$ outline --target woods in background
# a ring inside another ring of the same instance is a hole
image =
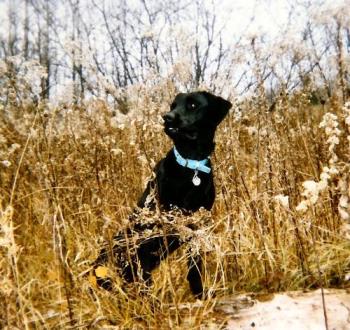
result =
[[[254,94],[261,86],[272,100],[282,91],[289,92],[302,88],[310,88],[316,102],[323,101],[336,92],[344,101],[349,92],[350,17],[346,14],[349,5],[348,1],[330,5],[322,1],[303,1],[296,4],[286,4],[281,14],[286,15],[286,21],[281,25],[275,24],[270,32],[259,28],[259,6],[269,6],[267,1],[257,2],[256,9],[242,17],[242,24],[235,23],[239,10],[238,5],[223,4],[217,1],[169,1],[165,2],[138,0],[131,3],[125,0],[114,1],[102,0],[85,1],[77,0],[9,0],[2,3],[2,29],[0,33],[0,47],[1,69],[0,87],[5,87],[6,93],[2,93],[0,101],[6,105],[11,89],[15,91],[17,102],[21,102],[21,80],[25,79],[26,86],[32,93],[31,97],[58,100],[63,95],[78,103],[90,96],[102,97],[114,103],[121,112],[128,111],[125,91],[129,86],[158,84],[161,79],[167,79],[179,89],[207,88],[230,97]],[[28,72],[33,65],[37,70],[39,65],[44,69],[39,76],[28,77]],[[279,15],[274,6],[270,5],[271,17]]]

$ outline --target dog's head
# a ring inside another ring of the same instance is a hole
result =
[[[207,92],[202,92],[185,93],[181,93],[176,96],[170,107],[170,111],[163,116],[165,129],[166,134],[173,139],[178,138],[193,140],[197,139],[200,135],[204,135],[214,133],[217,126],[224,118],[227,114],[232,105],[230,102],[220,97]]]
[[[170,107],[170,111],[163,116],[165,133],[173,139],[178,138],[193,140],[197,139],[200,135],[204,135],[211,132],[214,133],[217,125],[224,119],[232,105],[230,102],[219,96],[216,96],[207,92],[195,92],[191,93],[181,93],[176,96]]]

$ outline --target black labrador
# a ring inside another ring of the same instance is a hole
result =
[[[176,96],[170,107],[170,111],[163,116],[165,133],[173,140],[174,146],[162,160],[155,167],[156,178],[149,182],[137,205],[141,209],[146,207],[152,210],[158,206],[162,211],[170,211],[175,208],[181,210],[184,215],[197,211],[202,207],[208,210],[212,208],[215,197],[213,178],[209,156],[214,150],[214,137],[216,128],[227,114],[232,105],[229,101],[208,92],[181,93]],[[137,281],[141,278],[148,286],[151,282],[151,272],[170,254],[181,246],[184,242],[178,234],[159,235],[139,241],[137,245],[131,242],[133,236],[138,235],[157,226],[155,223],[144,223],[136,211],[130,218],[130,226],[114,237],[112,248],[103,248],[94,264],[94,269],[98,285],[108,290],[112,289],[112,281],[108,278],[98,276],[98,267],[112,261],[120,271],[120,275],[129,283]],[[192,293],[198,298],[204,298],[201,276],[202,262],[200,255],[190,255],[188,261],[188,279]],[[149,197],[156,192],[156,201]]]

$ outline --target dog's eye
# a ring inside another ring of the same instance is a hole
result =
[[[194,102],[190,102],[188,105],[189,109],[191,109],[192,110],[196,108],[197,106]]]

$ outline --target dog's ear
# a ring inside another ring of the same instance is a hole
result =
[[[228,113],[229,109],[233,106],[232,105],[229,101],[222,98],[222,97],[217,96],[215,97],[216,109],[216,116],[217,124],[218,124],[225,118]]]
[[[203,93],[207,98],[209,102],[211,108],[212,115],[211,119],[216,126],[224,119],[232,105],[229,101],[219,96],[216,96],[212,94],[207,92],[203,92]]]

